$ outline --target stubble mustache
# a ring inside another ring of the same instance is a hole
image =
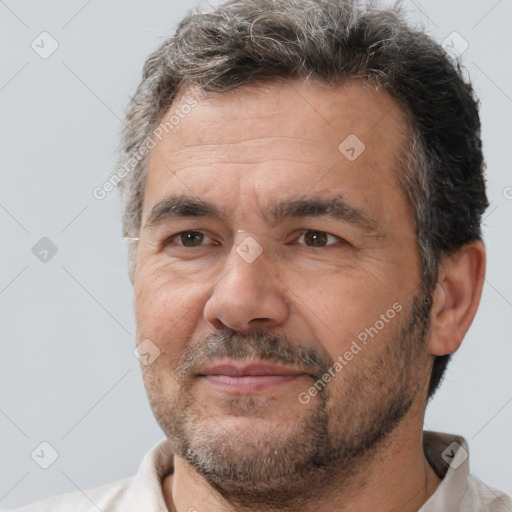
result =
[[[217,360],[226,359],[247,362],[257,362],[277,364],[293,368],[316,379],[320,378],[334,363],[333,359],[320,347],[304,346],[292,341],[286,336],[278,335],[262,329],[256,329],[249,332],[213,332],[201,341],[187,344],[176,367],[175,374],[176,378],[184,385],[198,375],[201,368]]]

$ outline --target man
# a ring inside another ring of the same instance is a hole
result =
[[[224,4],[211,13],[190,15],[146,63],[143,78],[128,112],[118,175],[122,194],[124,236],[130,241],[129,262],[144,383],[155,415],[167,438],[146,455],[137,476],[87,491],[47,499],[19,510],[186,511],[449,511],[512,510],[512,499],[470,476],[467,443],[460,436],[423,431],[424,411],[441,379],[450,355],[458,348],[475,315],[481,295],[485,268],[485,253],[479,222],[487,206],[477,107],[470,85],[464,82],[457,67],[429,37],[408,27],[396,11],[366,9],[351,2],[311,0],[243,0]]]

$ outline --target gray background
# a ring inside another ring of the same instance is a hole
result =
[[[1,444],[0,507],[11,508],[51,494],[87,488],[135,474],[145,452],[163,436],[148,405],[134,350],[132,290],[126,271],[126,248],[121,239],[119,199],[115,190],[100,202],[91,195],[94,187],[101,185],[114,163],[117,138],[123,111],[139,80],[144,60],[195,2],[153,0],[145,2],[62,0],[51,2],[0,0],[2,63],[0,69],[1,149],[2,161],[0,199],[1,246],[0,299],[1,328],[0,409]],[[448,1],[404,2],[412,16],[440,42],[455,30],[470,44],[462,57],[482,103],[483,138],[488,167],[488,188],[491,205],[485,220],[485,238],[488,249],[488,272],[479,314],[450,366],[444,384],[428,409],[425,428],[463,434],[470,444],[472,471],[486,483],[512,494],[512,346],[511,199],[510,142],[512,111],[511,37],[512,1]],[[45,470],[35,463],[30,454],[45,440],[59,452],[56,462]],[[45,60],[30,47],[43,30],[49,32],[60,47]],[[42,263],[31,250],[42,237],[48,237],[57,248],[57,253]]]

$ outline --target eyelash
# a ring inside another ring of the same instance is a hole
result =
[[[207,245],[202,243],[197,246],[185,246],[184,244],[173,242],[173,239],[182,235],[189,233],[195,233],[203,235],[203,236],[212,239],[210,237],[201,231],[197,230],[185,230],[172,235],[165,240],[163,245],[167,246],[173,243],[177,246],[187,249],[195,249]],[[329,237],[334,237],[339,242],[345,245],[349,245],[348,241],[341,237],[321,230],[308,229],[304,229],[301,233],[296,240],[302,238],[306,233],[310,232],[318,234],[325,234]],[[322,246],[318,246],[302,244],[298,244],[310,248],[326,248],[336,244],[333,243]],[[219,245],[217,242],[215,245]]]

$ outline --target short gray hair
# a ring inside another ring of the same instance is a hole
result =
[[[425,312],[429,314],[441,256],[453,254],[467,242],[481,238],[481,217],[487,207],[478,107],[471,85],[464,80],[459,64],[451,60],[440,46],[423,32],[408,25],[401,10],[363,5],[355,0],[229,0],[208,13],[193,12],[181,21],[174,35],[166,40],[146,61],[141,82],[128,108],[120,151],[119,168],[131,162],[130,171],[119,184],[123,206],[122,222],[124,236],[137,237],[141,227],[144,190],[147,170],[147,155],[141,157],[141,149],[147,141],[154,139],[154,132],[174,101],[192,85],[205,92],[224,92],[246,86],[291,79],[314,79],[330,84],[339,84],[356,78],[383,89],[401,106],[409,122],[409,140],[401,155],[397,178],[408,198],[412,210],[422,268],[421,290],[425,303]],[[450,356],[436,357],[430,383],[429,398],[438,386]],[[136,245],[129,249],[129,273],[133,282],[136,269]]]

